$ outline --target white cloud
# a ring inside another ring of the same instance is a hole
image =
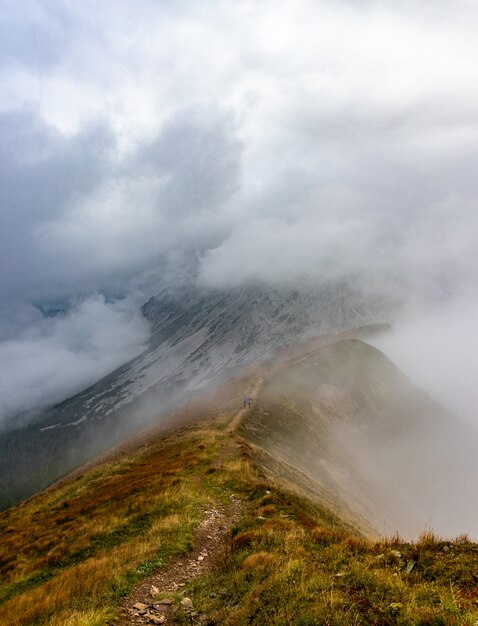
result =
[[[373,237],[370,227],[352,219],[322,220],[300,220],[291,224],[272,218],[265,220],[256,220],[246,223],[235,232],[230,239],[217,248],[206,253],[201,265],[200,280],[205,283],[225,287],[253,281],[257,279],[272,283],[291,282],[301,279],[341,280],[371,270],[371,267],[364,267],[370,260],[369,250]]]
[[[52,317],[23,313],[24,321],[28,323],[16,333],[15,338],[0,341],[0,422],[19,411],[30,411],[50,402],[58,402],[75,393],[108,373],[120,364],[136,355],[145,347],[149,334],[148,326],[136,307],[126,300],[108,304],[101,295],[93,295],[78,303],[65,314]]]
[[[412,309],[404,316],[398,320],[392,333],[383,336],[374,343],[382,350],[418,385],[425,389],[437,400],[476,427],[478,427],[478,389],[476,383],[476,374],[478,370],[478,334],[476,328],[476,322],[478,314],[478,299],[476,293],[466,293],[432,308]]]
[[[0,299],[42,304],[94,291],[127,293],[147,273],[198,271],[203,283],[221,285],[256,280],[336,279],[350,275],[375,288],[400,288],[421,299],[476,284],[477,199],[478,185],[473,166],[478,157],[478,42],[475,31],[478,7],[473,1],[421,2],[302,0],[280,4],[271,0],[197,3],[191,0],[169,3],[141,0],[131,3],[55,0],[33,0],[27,4],[7,1],[0,17],[0,123],[2,170],[0,174]]]

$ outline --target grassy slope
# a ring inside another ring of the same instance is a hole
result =
[[[210,425],[185,431],[96,468],[2,516],[2,575],[0,624],[106,625],[119,598],[138,580],[167,563],[169,557],[189,550],[203,508],[233,492],[245,502],[244,512],[231,537],[223,565],[211,575],[198,579],[185,592],[193,597],[196,610],[209,617],[209,624],[474,624],[478,618],[477,587],[478,547],[466,541],[441,542],[427,535],[418,544],[403,544],[399,541],[371,542],[352,532],[334,515],[263,479],[254,466],[253,453],[246,444]],[[186,622],[179,609],[178,620]]]
[[[324,502],[364,530],[371,530],[365,520],[382,529],[385,518],[388,527],[412,535],[417,526],[418,512],[401,497],[414,493],[415,485],[409,485],[404,479],[403,457],[410,458],[410,465],[424,474],[435,466],[431,462],[427,466],[425,454],[432,457],[434,441],[448,441],[443,432],[450,432],[451,416],[408,381],[386,357],[373,347],[353,338],[323,346],[285,361],[275,360],[263,377],[259,402],[245,417],[240,427],[243,436],[269,454],[263,466],[271,466],[271,458],[296,471],[288,482],[299,484],[313,497],[315,490],[318,501]],[[411,445],[420,450],[419,458],[413,458]],[[454,434],[458,436],[458,427],[454,425]],[[282,472],[282,478],[287,479],[287,472]]]
[[[0,514],[0,625],[100,626],[114,619],[116,605],[132,586],[157,568],[167,566],[168,560],[189,550],[203,510],[219,500],[228,501],[232,493],[243,502],[243,513],[229,540],[224,561],[212,574],[198,578],[182,591],[193,598],[195,608],[208,624],[297,624],[347,624],[406,625],[475,624],[478,620],[478,546],[463,538],[454,542],[439,540],[427,533],[415,544],[399,541],[372,541],[351,528],[329,510],[285,489],[273,476],[281,474],[279,464],[265,476],[259,468],[263,463],[255,448],[226,428],[237,411],[225,398],[238,397],[245,384],[243,380],[214,402],[218,409],[196,407],[204,419],[166,434],[150,434],[98,465],[90,467],[27,502]],[[177,622],[189,623],[178,607]],[[274,409],[267,407],[273,419]]]

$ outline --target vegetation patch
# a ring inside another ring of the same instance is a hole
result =
[[[0,531],[4,539],[0,545],[0,622],[11,626],[33,624],[106,624],[114,613],[116,604],[139,581],[167,563],[172,556],[186,553],[193,545],[194,531],[201,519],[203,510],[210,506],[214,495],[198,487],[215,447],[215,431],[198,431],[183,433],[123,455],[116,460],[87,471],[82,475],[23,504],[0,514]]]
[[[222,481],[247,503],[242,517],[232,532],[225,557],[209,575],[194,580],[183,593],[194,599],[194,607],[203,623],[235,626],[279,624],[326,625],[342,626],[348,624],[379,626],[474,625],[478,622],[478,588],[474,572],[478,572],[478,547],[463,537],[449,542],[436,537],[431,533],[424,533],[416,543],[405,542],[397,536],[386,540],[372,541],[354,532],[331,513],[265,480],[254,466],[251,456],[243,455],[224,464]],[[189,623],[179,610],[177,618],[180,623]]]
[[[192,617],[181,604],[182,595],[192,598],[196,620],[202,624],[239,626],[271,624],[404,626],[471,625],[478,624],[478,546],[464,537],[449,542],[426,532],[414,543],[403,542],[399,537],[374,542],[361,535],[328,511],[264,478],[254,462],[254,449],[224,430],[222,424],[202,425],[123,455],[0,515],[0,598],[0,623],[12,626],[105,626],[113,622],[118,605],[137,583],[169,563],[174,555],[184,555],[192,548],[197,527],[206,509],[233,496],[242,503],[242,514],[228,538],[223,557],[210,572],[195,579],[177,593],[175,620],[187,625]]]

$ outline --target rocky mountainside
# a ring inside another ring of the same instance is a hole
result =
[[[226,380],[236,371],[248,363],[259,362],[278,349],[289,345],[302,338],[384,320],[389,311],[382,301],[364,298],[350,286],[335,285],[309,290],[251,287],[222,291],[197,288],[166,289],[143,305],[143,313],[153,327],[148,349],[84,391],[45,411],[40,412],[30,426],[0,435],[0,508],[27,496],[81,463],[115,444],[145,425],[157,420],[194,394]]]

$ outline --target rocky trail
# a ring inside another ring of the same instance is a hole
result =
[[[174,617],[179,602],[183,612],[193,624],[207,623],[207,618],[195,610],[194,599],[183,590],[193,579],[210,571],[223,557],[231,530],[239,518],[243,507],[243,503],[232,494],[228,494],[229,501],[226,505],[218,502],[203,512],[203,518],[196,531],[193,550],[189,553],[174,559],[166,566],[146,578],[122,601],[118,611],[118,616],[109,626],[144,626],[152,624],[168,624],[172,625],[181,623]],[[240,423],[248,408],[241,408],[227,425],[227,432],[232,433]],[[260,377],[250,390],[255,401],[264,378]]]
[[[219,504],[204,511],[204,516],[196,532],[193,551],[183,556],[175,559],[167,566],[142,581],[123,601],[120,606],[118,617],[110,626],[121,626],[159,624],[179,624],[173,617],[178,602],[191,623],[198,624],[205,623],[205,617],[195,611],[194,599],[182,591],[185,586],[195,578],[206,573],[223,557],[228,537],[232,528],[239,518],[242,507],[241,501],[231,495],[228,505]],[[171,597],[162,597],[169,593]],[[183,596],[178,600],[178,594]]]

